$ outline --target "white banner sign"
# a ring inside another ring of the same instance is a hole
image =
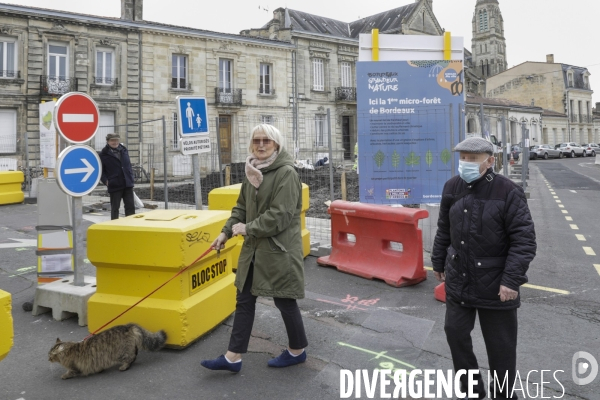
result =
[[[40,148],[40,167],[54,169],[55,167],[57,155],[56,146],[56,132],[53,121],[53,115],[55,104],[54,100],[49,102],[40,103],[39,108]]]
[[[181,153],[185,155],[203,153],[211,151],[210,136],[205,136],[201,137],[180,138],[180,145]]]

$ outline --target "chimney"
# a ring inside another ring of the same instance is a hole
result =
[[[143,0],[121,0],[121,19],[131,21],[143,21]]]
[[[554,55],[552,54],[548,54],[546,57],[547,61],[545,62],[550,63],[554,63]]]

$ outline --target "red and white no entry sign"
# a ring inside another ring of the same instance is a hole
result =
[[[96,103],[90,96],[84,93],[74,92],[63,95],[57,102],[54,111],[54,124],[61,136],[71,143],[84,143],[92,139],[99,127],[99,111]]]

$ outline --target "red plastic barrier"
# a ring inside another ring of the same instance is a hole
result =
[[[434,295],[435,299],[441,302],[446,302],[446,297],[445,284],[443,281],[442,283],[436,286],[434,290]]]
[[[429,216],[428,210],[405,208],[398,208],[341,201],[335,201],[330,205],[332,248],[330,256],[320,257],[316,262],[321,265],[333,266],[342,271],[369,279],[381,279],[391,286],[398,287],[413,285],[425,280],[427,276],[423,263],[423,250],[422,231],[418,227],[418,221]],[[348,239],[348,235],[354,235],[355,242]]]

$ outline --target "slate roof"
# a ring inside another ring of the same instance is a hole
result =
[[[573,73],[574,82],[572,87],[585,90],[591,90],[585,86],[584,81],[584,73],[588,72],[587,68],[574,66],[566,64],[561,64],[565,85],[565,87],[569,87],[568,82],[567,71],[572,69]]]
[[[367,17],[348,23],[300,11],[286,8],[285,15],[284,28],[291,28],[296,31],[323,34],[337,37],[358,39],[360,33],[365,33],[369,32],[374,28],[379,29],[380,33],[396,33],[401,31],[402,27],[402,20],[409,17],[417,7],[419,3],[413,3]],[[264,28],[268,27],[269,23],[263,27]]]

